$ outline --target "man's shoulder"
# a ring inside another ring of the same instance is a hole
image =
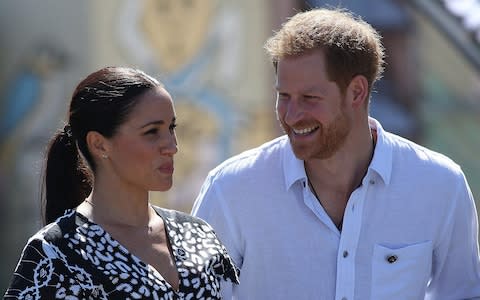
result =
[[[393,145],[395,155],[397,159],[406,164],[411,163],[414,167],[426,168],[432,171],[437,171],[443,173],[449,173],[457,175],[463,174],[462,173],[461,167],[452,159],[446,155],[428,147],[393,134],[388,134],[388,139]]]
[[[272,163],[276,163],[279,165],[287,146],[289,147],[288,137],[284,136],[281,136],[267,142],[257,147],[241,152],[241,153],[231,157],[224,161],[211,171],[211,174],[216,174],[233,172],[236,173],[240,171],[247,171],[253,169],[258,171],[260,169],[264,166],[272,167]]]

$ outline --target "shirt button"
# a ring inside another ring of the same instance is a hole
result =
[[[346,258],[348,255],[349,254],[348,251],[344,251],[343,253],[343,257]]]
[[[372,185],[376,184],[375,183],[375,180],[372,179],[368,182]]]
[[[387,256],[386,259],[386,260],[391,264],[395,263],[398,259],[399,258],[395,255],[389,255],[391,256]]]
[[[347,297],[342,297],[342,299],[340,300],[347,300]]]

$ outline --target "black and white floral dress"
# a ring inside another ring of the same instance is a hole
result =
[[[221,299],[220,290],[220,281],[224,279],[238,284],[238,271],[222,245],[209,225],[199,219],[180,212],[154,207],[158,214],[163,218],[179,276],[179,290],[175,291],[169,283],[154,269],[129,252],[98,225],[91,222],[84,216],[73,210],[67,210],[63,216],[34,235],[25,246],[4,299],[217,299]]]

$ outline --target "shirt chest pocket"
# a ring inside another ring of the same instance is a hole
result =
[[[430,277],[432,264],[432,241],[429,241],[400,247],[388,247],[377,244],[374,247],[372,263],[372,276],[371,299],[387,299],[391,300],[398,299],[424,299],[425,295],[426,286]]]

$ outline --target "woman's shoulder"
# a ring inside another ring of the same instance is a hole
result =
[[[41,240],[50,243],[54,244],[60,240],[62,240],[66,233],[71,231],[75,229],[76,224],[75,219],[76,221],[76,214],[74,210],[67,210],[62,216],[58,218],[53,222],[46,225],[33,235],[30,239],[30,241]]]
[[[210,258],[205,260],[209,263],[214,273],[223,279],[235,283],[239,283],[239,271],[233,262],[226,249],[219,239],[211,226],[206,222],[199,218],[183,212],[175,210],[162,208],[155,206],[154,208],[157,212],[166,222],[168,228],[173,229],[168,233],[176,238],[172,238],[172,248],[177,250],[180,255],[185,258],[188,251],[193,252],[197,254],[210,256]]]
[[[199,225],[204,225],[210,227],[205,221],[197,217],[196,217],[184,212],[176,210],[164,208],[156,206],[152,206],[155,210],[161,217],[170,219],[169,220],[169,221],[173,221],[178,224],[189,223]]]

